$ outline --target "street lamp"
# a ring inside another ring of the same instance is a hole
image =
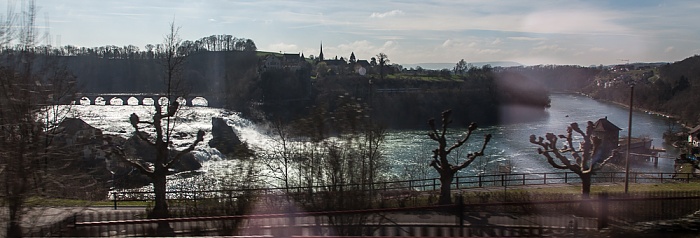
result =
[[[630,95],[629,112],[628,127],[627,148],[626,154],[625,171],[625,179],[624,192],[628,194],[629,184],[629,164],[630,156],[631,142],[632,120],[633,106],[634,88],[634,84],[630,84]]]

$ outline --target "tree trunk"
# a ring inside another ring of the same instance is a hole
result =
[[[440,191],[439,204],[441,205],[445,205],[452,204],[451,197],[451,183],[455,174],[450,171],[441,171],[440,182],[441,182]]]
[[[149,218],[154,219],[162,219],[169,218],[169,212],[167,203],[166,192],[166,176],[167,174],[164,168],[160,169],[156,168],[154,172],[152,177],[155,195],[155,204],[153,209],[149,215]],[[157,236],[165,236],[173,234],[174,232],[167,221],[157,222]]]
[[[16,205],[16,201],[11,201],[8,203],[10,203],[8,207],[9,213],[9,224],[7,224],[7,228],[6,231],[7,237],[21,237],[23,236],[21,224],[21,210],[20,212],[21,206]],[[18,199],[16,198],[10,198],[11,200],[14,199]]]
[[[589,173],[584,173],[580,175],[581,181],[582,179],[582,199],[588,199],[590,198],[591,180],[591,174]]]
[[[579,207],[578,215],[586,217],[595,217],[596,215],[591,202],[587,200],[590,198],[591,180],[591,174],[589,173],[582,173],[578,175],[581,177],[582,185],[582,192],[581,197],[583,201],[581,203]]]

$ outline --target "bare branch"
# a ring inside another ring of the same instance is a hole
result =
[[[441,171],[441,166],[440,166],[438,161],[437,160],[433,160],[430,164],[430,166],[434,168],[439,171],[440,169]]]
[[[175,157],[164,166],[167,168],[171,168],[174,164],[178,162],[182,156],[193,151],[198,144],[203,141],[204,133],[204,131],[200,130],[199,130],[197,134],[197,138],[196,139],[189,147],[182,151],[179,151]]]
[[[477,129],[477,127],[476,123],[471,123],[469,127],[468,128],[468,132],[466,136],[461,140],[460,140],[448,149],[447,150],[447,154],[449,154],[452,150],[457,148],[463,145],[470,137],[473,131]],[[489,135],[489,140],[490,138],[490,133]]]

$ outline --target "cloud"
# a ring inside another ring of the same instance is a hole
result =
[[[404,12],[400,10],[393,10],[391,11],[380,13],[375,12],[370,15],[370,18],[381,18],[397,16],[404,15]]]
[[[540,52],[557,52],[564,51],[567,49],[560,47],[561,46],[554,44],[556,45],[543,45],[533,48],[533,51]]]
[[[667,47],[664,51],[665,53],[669,53],[673,51],[674,51],[675,48],[672,46]]]
[[[590,51],[597,52],[604,52],[608,51],[608,49],[600,47],[594,47],[590,49]]]
[[[459,44],[454,41],[455,40],[448,39],[444,41],[441,46],[447,48],[455,46],[457,44]]]
[[[484,55],[489,55],[498,54],[502,52],[502,50],[500,49],[480,49],[476,51],[477,54]]]
[[[448,39],[444,41],[440,46],[444,48],[451,48],[470,47],[475,47],[477,44],[474,42],[470,42],[468,43],[464,41],[460,40],[450,39]]]
[[[299,51],[299,47],[295,44],[279,43],[274,43],[276,44],[269,45],[267,48],[267,50],[274,52],[294,52]]]
[[[509,37],[507,38],[511,40],[522,41],[539,41],[546,40],[545,38],[527,37]]]
[[[598,8],[582,7],[578,9],[567,8],[563,9],[549,9],[530,12],[529,14],[525,15],[520,24],[518,30],[524,32],[554,34],[594,34],[617,35],[624,35],[635,34],[635,32],[627,26],[618,23],[619,20],[629,17],[626,12],[608,10]]]
[[[365,40],[361,40],[335,46],[328,46],[324,45],[324,54],[329,53],[326,55],[337,55],[348,58],[352,51],[358,59],[368,59],[374,56],[379,53],[384,53],[388,55],[391,60],[392,56],[400,55],[398,50],[400,46],[397,41],[390,40],[381,42],[381,45],[378,45],[379,42],[372,42]]]

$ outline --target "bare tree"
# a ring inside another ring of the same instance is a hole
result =
[[[13,6],[8,6],[9,11],[0,28],[0,48],[4,49],[0,63],[0,190],[3,198],[0,203],[7,213],[5,231],[8,237],[23,237],[23,219],[32,206],[26,203],[30,197],[38,198],[51,196],[51,190],[47,190],[48,176],[59,175],[52,178],[52,186],[67,190],[64,178],[69,176],[55,172],[61,170],[69,163],[70,155],[68,150],[55,144],[53,138],[58,132],[55,127],[66,115],[68,111],[57,105],[73,98],[75,91],[75,77],[68,71],[47,59],[37,60],[36,43],[38,34],[34,25],[36,10],[34,2],[29,0],[28,4],[22,4],[22,13],[18,15],[12,13]],[[7,46],[13,42],[17,43],[15,50],[8,50]]]
[[[461,59],[455,66],[453,69],[456,75],[464,75],[464,73],[466,73],[471,66],[471,64],[469,64],[463,59]]]
[[[441,183],[440,190],[439,204],[451,204],[451,192],[450,187],[455,174],[460,170],[467,167],[478,157],[484,155],[484,151],[491,138],[491,134],[485,135],[484,142],[480,150],[480,151],[468,154],[466,158],[462,163],[453,165],[448,158],[448,155],[454,150],[462,146],[466,142],[467,142],[473,132],[477,127],[476,123],[471,123],[468,129],[467,135],[462,139],[458,140],[453,146],[447,147],[447,137],[446,139],[448,125],[452,123],[450,118],[451,114],[451,109],[446,111],[442,112],[442,127],[440,131],[436,128],[434,119],[430,119],[428,123],[431,128],[431,132],[427,135],[434,141],[438,142],[438,147],[433,152],[433,159],[430,164],[439,174]]]
[[[154,104],[155,112],[150,121],[141,120],[134,112],[129,119],[131,124],[135,131],[134,134],[141,140],[147,143],[155,149],[156,153],[155,159],[151,165],[144,161],[128,157],[121,149],[112,150],[116,157],[135,168],[152,180],[155,197],[155,203],[153,209],[149,214],[149,218],[166,218],[170,217],[166,196],[166,187],[168,171],[175,166],[185,154],[193,151],[198,144],[203,141],[204,132],[199,130],[194,141],[186,149],[178,151],[171,147],[171,136],[175,127],[175,120],[181,104],[176,99],[185,96],[184,87],[181,78],[181,73],[185,60],[186,55],[179,50],[181,41],[178,34],[179,28],[176,28],[173,21],[170,25],[170,32],[164,38],[161,54],[158,56],[164,70],[165,97],[169,100],[162,106],[158,99]],[[158,234],[169,234],[172,230],[167,222],[160,222],[158,226]],[[156,135],[150,136],[141,130],[147,127],[152,127]]]
[[[566,135],[556,135],[548,132],[544,138],[533,135],[530,136],[530,143],[534,144],[539,146],[538,153],[544,155],[550,165],[555,168],[560,169],[567,169],[577,174],[580,178],[582,182],[582,198],[587,199],[590,197],[591,177],[595,172],[600,170],[606,163],[617,154],[613,152],[608,158],[599,158],[604,148],[601,138],[597,138],[593,134],[595,127],[592,121],[588,121],[585,133],[580,129],[578,123],[572,123],[568,126]],[[582,140],[578,148],[574,147],[574,137],[580,136]],[[565,139],[563,147],[558,147],[559,139]],[[570,157],[565,156],[568,153]]]
[[[383,80],[385,76],[386,73],[385,70],[386,65],[388,65],[390,61],[385,53],[379,53],[377,56],[378,64],[380,72],[380,79]]]

